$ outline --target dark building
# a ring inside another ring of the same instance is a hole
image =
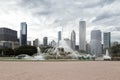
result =
[[[13,42],[17,41],[17,31],[7,28],[0,28],[0,41],[15,41]]]
[[[49,38],[45,37],[43,39],[43,45],[46,46],[48,45],[48,39]]]
[[[27,45],[27,26],[26,22],[22,22],[21,24],[20,37],[20,46]]]

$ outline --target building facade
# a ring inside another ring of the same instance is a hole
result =
[[[99,30],[92,30],[91,35],[90,47],[91,49],[91,54],[95,55],[97,57],[102,55],[102,50],[101,37],[101,31]]]
[[[27,26],[26,22],[22,22],[21,24],[20,37],[20,46],[28,45],[27,44]]]
[[[104,32],[103,37],[104,49],[112,47],[111,46],[111,33],[109,32]]]
[[[19,42],[7,41],[0,41],[0,48],[9,48],[14,49],[19,47]]]
[[[76,42],[76,34],[74,30],[73,30],[71,34],[71,47],[74,51],[75,50]]]
[[[58,33],[58,47],[61,39],[62,39],[62,34],[60,30]]]
[[[48,46],[48,37],[44,37],[43,40],[43,44],[44,46]]]
[[[17,31],[7,28],[0,28],[0,41],[12,41],[16,42],[17,40]]]
[[[84,21],[80,21],[79,24],[79,50],[83,50],[86,51],[86,22]]]
[[[35,39],[33,42],[33,46],[39,47],[39,39]]]

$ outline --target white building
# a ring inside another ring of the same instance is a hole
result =
[[[79,49],[82,50],[86,51],[86,22],[84,21],[80,21],[79,24]]]
[[[91,35],[90,48],[91,46],[91,53],[97,57],[102,55],[102,50],[101,37],[101,31],[99,30],[92,30]]]
[[[76,34],[74,30],[73,30],[71,34],[71,47],[74,51],[75,50],[76,40]]]

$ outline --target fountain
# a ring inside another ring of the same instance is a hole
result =
[[[45,53],[44,54],[45,59],[82,59],[80,58],[88,59],[92,59],[92,55],[88,54],[90,55],[86,54],[82,54],[76,51],[75,51],[72,49],[71,48],[69,44],[67,44],[67,42],[65,39],[60,41],[58,46],[54,47],[55,48],[47,49],[49,50]]]
[[[104,60],[111,60],[111,58],[109,54],[108,49],[106,49],[106,54],[103,56]]]
[[[29,60],[45,60],[43,56],[39,47],[37,47],[37,54],[33,56],[24,55],[26,56],[22,59]]]
[[[37,55],[33,57],[33,60],[45,60],[43,56],[39,47],[37,47]]]
[[[45,51],[45,53],[41,53],[41,51],[39,47],[37,47],[37,51],[36,55],[31,56],[25,55],[26,56],[21,59],[30,60],[40,60],[55,59],[78,59],[76,60],[81,59],[92,59],[92,55],[88,54],[90,55],[86,54],[82,54],[78,52],[71,49],[70,45],[67,44],[66,40],[61,40],[59,44],[59,46],[56,46]]]

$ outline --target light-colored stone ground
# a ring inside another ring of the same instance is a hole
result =
[[[76,61],[78,62],[72,61],[74,62],[0,62],[0,80],[120,80],[120,62],[110,62],[92,61],[88,62],[86,61],[80,62],[82,61]]]

